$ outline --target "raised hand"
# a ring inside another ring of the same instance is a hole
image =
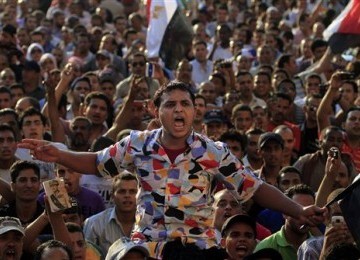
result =
[[[33,157],[35,159],[47,162],[56,162],[59,158],[59,149],[54,146],[49,142],[44,140],[28,139],[23,139],[19,144],[18,142],[18,147],[21,148],[29,149],[30,153]]]

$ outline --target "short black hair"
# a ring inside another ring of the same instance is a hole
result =
[[[70,260],[74,259],[73,258],[73,254],[71,249],[64,243],[60,241],[56,240],[50,240],[38,246],[35,253],[34,260],[40,260],[42,259],[42,255],[46,249],[57,248],[62,248],[67,254]]]
[[[13,127],[12,128],[9,124],[5,123],[1,123],[3,124],[0,124],[0,132],[10,131],[13,134],[14,138],[15,141],[19,141],[17,139],[17,135]]]
[[[247,137],[244,135],[243,135],[238,131],[234,129],[229,129],[229,130],[225,132],[221,135],[219,139],[221,142],[225,142],[228,140],[236,141],[236,142],[240,143],[242,151],[245,151],[247,144]]]
[[[193,104],[195,103],[195,96],[191,89],[190,89],[189,85],[179,81],[171,81],[168,83],[163,85],[155,92],[154,99],[154,105],[158,108],[160,107],[161,103],[161,97],[162,97],[164,93],[169,93],[172,91],[177,89],[185,92],[189,93],[191,99]]]
[[[285,193],[288,197],[292,199],[294,196],[298,194],[309,195],[313,197],[315,200],[315,193],[308,185],[304,184],[300,184],[293,186],[288,189]]]
[[[35,163],[31,161],[21,160],[17,160],[19,161],[14,162],[10,168],[10,172],[11,180],[12,183],[15,183],[17,178],[20,174],[21,171],[25,170],[30,169],[34,170],[35,175],[40,179],[40,170],[39,166]]]
[[[47,123],[47,118],[38,110],[33,107],[29,107],[22,113],[19,119],[20,128],[24,127],[23,126],[23,123],[26,117],[37,115],[39,116],[42,122],[42,123],[44,127]]]
[[[138,186],[139,186],[139,180],[136,175],[129,172],[121,172],[121,173],[115,176],[112,181],[112,192],[114,193],[116,188],[118,184],[119,183],[124,180],[127,181],[135,180],[136,181]]]

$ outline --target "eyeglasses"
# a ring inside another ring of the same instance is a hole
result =
[[[134,67],[139,66],[141,67],[145,66],[145,62],[132,62],[132,66]]]

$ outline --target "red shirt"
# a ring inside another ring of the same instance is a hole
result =
[[[348,140],[346,139],[342,148],[342,153],[345,153],[349,155],[353,161],[356,168],[356,172],[359,173],[360,173],[360,148],[352,148],[349,144]]]

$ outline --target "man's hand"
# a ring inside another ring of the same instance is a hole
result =
[[[336,244],[343,243],[353,243],[353,240],[351,235],[345,223],[341,225],[338,225],[332,226],[326,229],[324,237],[324,242],[323,247],[321,252],[321,256],[326,256]]]
[[[325,218],[328,213],[327,209],[318,207],[319,206],[311,205],[313,206],[304,207],[302,212],[299,216],[298,218],[301,223],[305,225],[303,226],[316,226],[324,222]]]
[[[24,139],[17,145],[20,149],[21,148],[29,149],[31,154],[35,159],[47,162],[57,162],[57,161],[59,157],[59,149],[52,145],[51,146],[51,142],[46,141],[42,140],[30,139]]]

